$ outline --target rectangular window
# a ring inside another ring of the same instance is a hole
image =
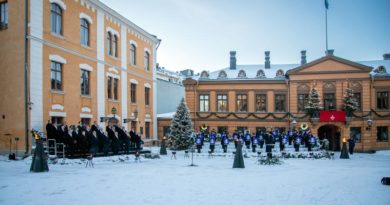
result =
[[[86,126],[90,126],[90,123],[91,119],[89,118],[81,118],[81,121],[80,121],[82,125]]]
[[[275,97],[275,112],[285,112],[286,110],[286,95],[284,94],[276,94]]]
[[[308,102],[309,94],[298,94],[298,112],[304,112],[305,110],[305,106],[306,106]]]
[[[377,92],[377,109],[385,110],[389,109],[389,98],[388,91],[379,91],[381,92]]]
[[[145,135],[146,139],[149,139],[150,137],[150,122],[145,122]]]
[[[357,110],[360,111],[361,109],[361,93],[359,92],[355,93],[354,94],[354,98],[356,101],[358,105]]]
[[[149,61],[150,63],[150,57],[149,52],[145,52],[144,59],[144,66],[145,70],[149,71],[150,70],[150,66]]]
[[[217,132],[220,133],[222,133],[226,131],[227,132],[228,131],[228,127],[226,126],[218,126],[217,128]]]
[[[112,82],[113,78],[112,77],[108,77],[107,80],[107,93],[108,99],[112,99]]]
[[[199,111],[202,112],[208,112],[209,110],[209,95],[199,95]]]
[[[324,96],[324,110],[336,110],[335,101],[335,94],[333,93],[325,93]]]
[[[377,141],[382,142],[388,141],[388,127],[386,126],[380,126],[378,127],[377,128]]]
[[[163,135],[164,137],[168,137],[170,135],[171,131],[170,126],[164,126],[163,129]]]
[[[86,70],[83,70],[82,68],[81,73],[81,95],[89,95],[90,93],[90,72]]]
[[[51,62],[51,89],[53,90],[57,90],[61,91],[62,89],[62,64],[52,61]]]
[[[248,128],[247,127],[239,126],[237,127],[237,131],[243,133],[243,135]]]
[[[267,95],[265,94],[257,94],[256,97],[256,101],[255,103],[256,107],[256,111],[261,112],[266,112]]]
[[[54,126],[57,127],[62,124],[63,120],[63,117],[51,117],[51,121]]]
[[[217,97],[217,111],[220,112],[227,112],[228,110],[228,106],[227,108],[228,102],[228,95],[226,94],[218,94]]]
[[[5,2],[1,2],[0,5],[0,30],[7,29],[8,27],[8,3],[6,0]]]
[[[113,87],[114,85],[113,89],[114,93],[114,100],[118,100],[118,85],[119,87],[118,83],[118,79],[114,79],[114,80],[113,83],[114,81]]]
[[[145,105],[148,106],[150,102],[150,96],[149,98],[150,94],[150,88],[145,87]]]
[[[351,127],[350,130],[350,137],[354,139],[356,143],[360,143],[361,141],[361,127]]]
[[[238,94],[237,97],[237,112],[247,112],[247,95],[245,94]]]
[[[131,84],[130,91],[131,103],[136,103],[136,84],[132,83]]]
[[[60,35],[62,35],[62,10],[59,5],[55,3],[51,3],[51,32]]]

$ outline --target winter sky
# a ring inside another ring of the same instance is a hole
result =
[[[157,62],[162,66],[171,70],[193,69],[197,72],[204,70],[212,71],[229,66],[229,50],[237,50],[237,64],[264,64],[264,50],[271,50],[271,63],[300,63],[300,50],[307,50],[308,62],[323,56],[325,49],[325,11],[324,0],[190,0],[100,0],[150,33],[163,40],[158,50]],[[329,0],[328,23],[329,48],[334,49],[337,56],[355,61],[382,59],[383,53],[390,53],[390,0]]]

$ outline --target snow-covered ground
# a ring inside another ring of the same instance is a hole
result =
[[[192,158],[184,158],[184,152],[178,152],[176,160],[171,159],[171,151],[168,156],[163,156],[159,159],[148,159],[142,158],[142,163],[136,163],[133,156],[118,156],[94,158],[94,168],[85,166],[85,162],[79,159],[67,160],[62,165],[60,159],[57,164],[49,164],[50,171],[46,173],[29,173],[31,157],[24,160],[14,161],[8,161],[5,156],[0,156],[0,204],[95,204],[149,204],[176,205],[222,204],[226,205],[263,204],[339,204],[386,205],[390,204],[390,187],[380,184],[381,177],[390,176],[390,151],[382,151],[375,154],[355,154],[348,160],[339,159],[340,152],[335,154],[335,160],[321,159],[285,159],[282,165],[269,166],[256,164],[256,154],[250,154],[250,158],[244,158],[246,169],[232,169],[233,158],[231,154],[216,156],[210,159],[207,154],[195,155],[194,160],[198,167],[189,167]],[[158,149],[153,147],[152,152],[157,153]]]

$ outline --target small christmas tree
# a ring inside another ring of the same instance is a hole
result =
[[[322,109],[321,104],[320,97],[318,92],[314,86],[309,93],[308,101],[306,107],[305,105],[305,110],[313,116],[311,117],[316,117],[316,114]]]
[[[343,98],[343,103],[344,101],[343,108],[347,114],[347,116],[351,116],[352,112],[356,111],[357,110],[359,105],[358,104],[357,100],[354,97],[353,90],[350,88],[346,88]]]
[[[182,98],[180,105],[179,105],[171,123],[171,130],[170,139],[172,143],[173,148],[177,150],[183,150],[187,149],[193,144],[192,133],[193,131],[191,117],[187,106],[184,100],[184,98]]]

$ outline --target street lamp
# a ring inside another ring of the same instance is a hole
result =
[[[366,130],[371,130],[372,124],[372,120],[370,116],[367,121],[367,125],[368,125],[366,128]]]
[[[291,122],[293,126],[293,132],[295,129],[295,125],[296,127],[297,122],[294,117],[292,121],[293,122]]]

